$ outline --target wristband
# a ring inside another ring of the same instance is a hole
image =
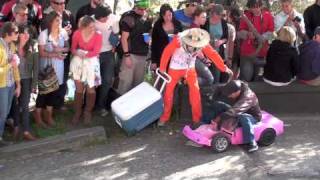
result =
[[[124,57],[130,57],[130,53],[129,52],[125,52],[124,55]]]

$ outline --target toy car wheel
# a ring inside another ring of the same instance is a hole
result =
[[[230,144],[229,138],[222,134],[218,134],[214,136],[212,140],[211,145],[214,151],[219,153],[222,152],[226,151],[228,148]]]
[[[259,141],[258,140],[259,145],[265,146],[269,146],[270,145],[274,142],[276,137],[276,133],[274,129],[268,128],[269,129],[265,129],[261,134]]]

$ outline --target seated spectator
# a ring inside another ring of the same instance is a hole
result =
[[[266,64],[264,68],[264,81],[269,84],[275,86],[285,86],[291,83],[295,78],[296,73],[298,65],[298,54],[296,49],[293,45],[296,39],[296,34],[292,27],[287,26],[283,26],[278,33],[278,36],[276,40],[274,40],[270,46],[266,59]]]
[[[243,142],[249,144],[248,152],[253,152],[258,150],[258,146],[255,140],[253,129],[254,124],[261,120],[262,116],[260,107],[258,99],[255,93],[251,90],[247,84],[239,80],[233,80],[226,85],[221,87],[215,92],[214,97],[227,97],[231,102],[230,104],[220,101],[216,101],[212,104],[210,104],[210,110],[213,111],[208,112],[202,117],[201,122],[208,124],[213,121],[218,124],[218,128],[222,127],[227,130],[232,131],[237,127],[238,123],[242,126],[243,134]]]
[[[263,71],[262,66],[264,65],[267,52],[269,46],[268,41],[272,38],[274,29],[274,22],[272,14],[268,11],[262,8],[262,0],[248,0],[247,6],[249,11],[245,11],[240,22],[239,35],[242,39],[240,47],[240,79],[249,82],[253,80],[257,80],[261,76],[263,75]]]
[[[279,32],[281,28],[285,26],[288,26],[292,28],[296,32],[297,36],[296,43],[295,41],[295,46],[297,47],[302,43],[305,38],[305,27],[304,20],[303,16],[299,12],[295,10],[292,3],[293,3],[293,0],[280,0],[281,4],[281,11],[274,17],[275,31]]]
[[[307,8],[305,10],[303,15],[304,17],[306,33],[310,40],[311,39],[312,39],[314,35],[314,32],[317,26],[320,26],[320,20],[319,16],[320,12],[320,0],[315,0],[315,3]]]
[[[303,83],[309,85],[315,86],[319,86],[320,84],[320,26],[319,26],[315,29],[314,33],[313,40],[308,41],[301,45],[300,48],[299,62],[298,79]]]

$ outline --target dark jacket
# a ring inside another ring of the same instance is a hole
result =
[[[151,51],[151,55],[152,63],[156,63],[159,68],[160,63],[160,59],[163,51],[169,42],[168,34],[167,34],[163,28],[162,23],[162,22],[160,19],[155,22],[152,32],[152,38]],[[180,22],[176,20],[173,20],[174,26],[174,34],[178,34],[177,33],[182,31],[182,26]]]
[[[316,78],[320,75],[320,43],[312,40],[306,42],[299,47],[300,51],[299,60],[299,62],[298,79],[305,80],[312,80]]]
[[[241,82],[241,91],[240,95],[237,99],[233,100],[231,100],[230,105],[233,106],[221,115],[221,120],[231,119],[237,119],[237,116],[241,114],[246,113],[251,115],[258,121],[260,121],[262,117],[261,110],[260,108],[258,99],[255,93],[249,88],[248,84]]]
[[[320,26],[320,6],[316,4],[314,4],[310,6],[304,11],[303,17],[304,15],[304,20],[305,24],[306,34],[308,35],[309,39],[313,39],[312,38],[314,34],[314,31],[317,26]]]
[[[279,82],[283,83],[290,82],[295,76],[297,72],[298,64],[298,54],[296,48],[290,45],[289,43],[280,41],[281,40],[274,40],[270,46],[266,59],[266,64],[264,68],[264,78],[265,78],[273,82]]]
[[[228,28],[227,21],[223,19],[221,19],[222,29],[223,34],[222,35],[221,39],[228,39]],[[224,44],[222,44],[219,48],[219,54],[224,60],[225,56],[224,50],[225,52]],[[208,18],[205,25],[202,28],[206,30],[206,31],[210,33],[210,19]],[[214,39],[211,37],[211,41],[209,42],[213,42]],[[213,35],[209,35],[211,36]]]
[[[83,6],[77,11],[76,16],[76,24],[78,24],[80,18],[86,15],[90,16],[94,14],[95,12],[95,8],[92,8],[90,3],[88,4]]]

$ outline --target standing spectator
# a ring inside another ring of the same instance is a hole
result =
[[[210,42],[211,46],[215,48],[222,58],[225,59],[225,44],[227,43],[228,37],[228,28],[227,21],[222,18],[222,16],[224,9],[222,5],[216,4],[218,5],[213,6],[210,12],[210,17],[207,22],[205,26],[205,29],[209,32],[210,36]],[[215,83],[219,83],[221,74],[219,70],[215,67],[213,71],[214,78]]]
[[[266,59],[266,64],[264,68],[264,80],[265,82],[274,86],[285,86],[290,84],[295,78],[297,72],[298,64],[298,54],[296,48],[293,46],[296,39],[296,33],[292,27],[288,26],[284,26],[279,31],[277,39],[272,42],[268,51]]]
[[[122,17],[120,21],[121,37],[121,43],[123,51],[123,58],[120,70],[119,78],[119,82],[118,93],[123,94],[139,84],[143,81],[145,69],[145,65],[149,49],[149,42],[145,42],[142,34],[151,32],[151,22],[145,19],[146,15],[146,11],[149,6],[149,0],[135,0],[135,4],[133,10],[125,13]]]
[[[295,43],[296,47],[298,47],[303,41],[305,37],[305,27],[304,20],[302,14],[301,14],[293,8],[293,3],[292,5],[293,0],[281,0],[281,8],[282,10],[276,15],[274,19],[275,29],[276,32],[279,32],[282,27],[285,26],[289,26],[292,28],[293,28],[297,35],[297,39]]]
[[[313,40],[308,41],[301,45],[300,48],[299,62],[298,79],[303,83],[309,85],[315,86],[319,86],[320,84],[320,26],[319,26],[315,29],[314,33]]]
[[[93,15],[94,15],[95,9],[98,7],[96,6],[102,5],[103,1],[101,0],[88,0],[90,1],[89,4],[86,5],[81,7],[77,12],[76,17],[76,23],[78,24],[80,18],[81,18],[86,15],[90,16]]]
[[[77,27],[75,23],[74,18],[71,12],[71,11],[65,9],[66,5],[66,0],[50,0],[50,5],[44,12],[44,20],[42,24],[42,29],[46,29],[46,24],[48,19],[46,17],[53,11],[57,13],[62,17],[61,26],[68,33],[69,37],[71,37],[73,32],[76,28]],[[67,86],[66,81],[68,80],[70,63],[70,58],[71,54],[72,53],[68,52],[66,57],[63,62],[64,62],[64,81],[62,85],[62,93],[64,97],[67,92]],[[58,108],[62,109],[62,110],[67,108],[64,106],[64,102],[61,102],[61,103]],[[69,45],[71,42],[71,38],[69,38]]]
[[[173,15],[173,11],[172,7],[168,4],[163,4],[160,8],[160,15],[158,19],[155,23],[152,32],[151,56],[152,64],[152,69],[155,69],[160,66],[160,59],[163,51],[166,46],[169,42],[172,37],[171,38],[172,35],[182,31],[182,27],[180,22],[176,20],[174,16]]]
[[[198,80],[199,86],[207,85],[211,85],[214,81],[214,78],[209,68],[208,67],[212,63],[205,58],[201,52],[199,52],[198,55],[197,59],[195,62],[195,68],[198,76]],[[196,7],[196,8],[193,15],[193,22],[190,27],[191,28],[200,28],[204,26],[207,20],[207,13],[205,8],[200,5]]]
[[[248,82],[259,76],[261,76],[263,72],[261,68],[262,64],[264,64],[268,48],[268,40],[272,38],[273,33],[274,29],[274,22],[272,14],[268,10],[263,10],[261,6],[262,4],[261,0],[248,0],[247,6],[249,10],[244,12],[244,17],[242,17],[240,24],[240,32],[243,39],[240,46],[240,79],[244,80]],[[243,19],[247,18],[248,22]],[[259,47],[261,43],[263,46]],[[256,33],[259,37],[255,36]],[[249,22],[252,25],[248,25]]]
[[[11,106],[12,100],[14,96],[19,97],[21,89],[20,81],[19,68],[18,70],[19,60],[16,54],[14,54],[16,49],[13,43],[18,40],[18,36],[19,32],[17,26],[10,22],[5,22],[2,28],[2,32],[0,40],[0,101],[1,105],[0,106],[0,146],[9,144],[2,139],[4,131],[5,122]]]
[[[19,69],[21,80],[21,94],[18,98],[14,98],[14,100],[11,108],[11,112],[14,119],[14,137],[17,138],[21,127],[22,128],[23,136],[26,140],[35,140],[35,137],[31,134],[30,121],[29,105],[31,94],[32,92],[36,92],[37,87],[38,75],[38,63],[39,55],[37,41],[37,36],[34,29],[32,25],[27,25],[27,17],[24,15],[28,13],[27,7],[23,4],[19,3],[13,8],[14,22],[19,28],[19,39],[17,44],[18,48],[18,54],[20,61]],[[20,121],[22,120],[22,126]]]
[[[228,31],[229,37],[229,39],[231,39],[234,41],[228,41],[226,49],[227,53],[226,55],[227,59],[227,65],[229,60],[230,61],[231,58],[229,57],[232,57],[232,69],[234,73],[234,79],[238,79],[239,75],[240,57],[240,40],[238,36],[237,37],[237,33],[239,29],[241,15],[240,11],[238,7],[232,7],[228,12],[227,17],[227,21],[233,26],[231,27],[228,26],[229,32]],[[233,35],[235,35],[235,39],[233,39]],[[236,32],[233,32],[233,28],[234,30]]]
[[[193,21],[192,16],[193,15],[196,8],[196,7],[202,3],[202,0],[187,0],[186,3],[185,8],[183,9],[178,10],[174,12],[174,17],[182,24],[183,30],[190,28],[191,25]]]
[[[44,15],[44,22],[42,25],[42,29],[45,29],[46,20],[45,17],[53,11],[54,11],[59,14],[62,18],[62,27],[67,31],[70,36],[72,33],[76,28],[77,27],[74,20],[74,16],[72,14],[70,10],[65,9],[66,5],[66,0],[50,0],[50,6],[46,9],[45,9],[43,13]]]
[[[46,120],[49,126],[53,126],[55,123],[53,117],[53,108],[59,108],[64,100],[63,87],[62,85],[64,81],[64,63],[65,55],[69,50],[69,37],[67,32],[61,26],[61,16],[57,13],[53,11],[47,16],[49,24],[48,23],[48,28],[42,31],[39,36],[39,42],[40,64],[40,71],[44,69],[48,63],[52,63],[54,69],[58,79],[59,84],[59,88],[51,93],[45,94],[39,94],[36,101],[36,108],[35,115],[36,121],[39,126],[45,127],[42,118],[42,109],[44,109],[46,116]]]
[[[315,3],[307,8],[304,12],[303,16],[304,16],[305,25],[306,33],[310,40],[311,39],[312,39],[314,35],[314,31],[316,27],[320,26],[320,20],[319,16],[320,12],[320,0],[315,0]]]
[[[73,116],[72,123],[76,125],[79,121],[82,113],[83,97],[85,91],[86,93],[86,105],[84,111],[84,123],[87,124],[91,123],[92,111],[94,107],[95,103],[96,95],[95,88],[101,84],[100,68],[98,56],[101,50],[102,44],[102,37],[101,33],[97,32],[95,27],[95,23],[94,19],[90,16],[85,15],[79,22],[79,29],[73,34],[71,51],[73,55],[70,66],[70,71],[75,82],[76,87],[75,102],[74,100],[75,115]]]
[[[114,60],[115,55],[113,51],[118,42],[112,42],[112,38],[117,39],[119,32],[119,22],[116,16],[112,14],[112,9],[108,6],[99,6],[96,10],[95,17],[96,21],[95,23],[97,30],[101,32],[102,36],[102,47],[100,51],[99,59],[100,63],[100,69],[102,82],[100,88],[99,86],[97,105],[101,116],[105,116],[109,113],[105,108],[106,103],[109,90],[112,86],[113,78],[114,78],[115,58]]]
[[[28,24],[34,26],[37,30],[39,27],[40,22],[42,19],[42,9],[41,5],[37,2],[33,0],[11,0],[4,4],[1,11],[0,22],[0,27],[3,22],[14,20],[13,19],[13,11],[14,7],[17,3],[21,3],[27,6],[28,10],[28,15],[27,13],[28,20]]]

